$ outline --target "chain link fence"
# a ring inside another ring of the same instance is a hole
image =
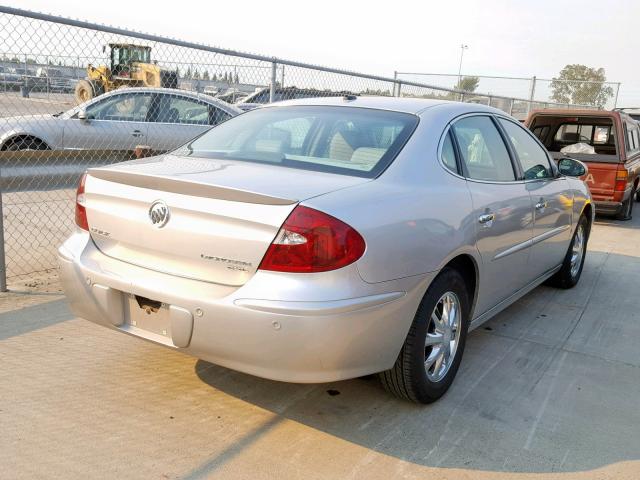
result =
[[[521,118],[531,109],[558,105],[551,102],[532,102],[528,96],[505,96],[474,93],[398,78],[387,78],[222,49],[148,34],[0,6],[0,196],[2,213],[0,261],[0,290],[6,290],[6,280],[22,283],[42,272],[55,272],[57,248],[73,229],[75,186],[85,168],[171,150],[218,123],[262,104],[286,99],[352,94],[414,97],[463,101],[492,105]]]
[[[395,72],[394,78],[401,81],[424,82],[446,88],[452,88],[459,87],[465,90],[479,91],[506,97],[524,98],[528,100],[525,109],[516,111],[514,116],[524,119],[529,109],[538,108],[546,108],[551,105],[569,107],[579,106],[589,108],[612,109],[617,106],[618,93],[621,84],[616,82],[554,79],[546,79],[535,77],[515,77],[426,73],[408,72]],[[466,95],[470,97],[475,93],[470,92]]]

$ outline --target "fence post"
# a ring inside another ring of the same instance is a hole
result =
[[[285,73],[285,67],[284,63],[281,67],[281,80],[280,84],[281,88],[284,88],[285,84],[284,85]]]
[[[509,112],[508,110],[509,115],[513,115],[513,113],[514,99],[512,98],[510,99],[509,108]]]
[[[397,80],[398,76],[398,72],[396,71],[394,71],[394,79],[392,96],[394,97],[396,96]]]
[[[277,64],[275,60],[275,58],[272,62],[271,76],[270,87],[269,103],[273,103],[275,98],[275,93],[277,73]]]
[[[527,115],[531,111],[535,96],[536,80],[536,76],[533,76],[531,80],[531,85],[529,98],[529,102],[527,105]]]
[[[4,228],[3,208],[2,199],[2,193],[0,190],[0,292],[7,292],[7,275],[6,266],[5,251]],[[1,177],[1,171],[0,173],[0,179]]]

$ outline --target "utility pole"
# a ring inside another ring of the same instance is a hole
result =
[[[458,88],[460,88],[461,84],[461,74],[462,66],[464,51],[469,48],[469,46],[465,44],[461,44],[460,49],[461,47],[461,52],[459,65],[458,78]]]

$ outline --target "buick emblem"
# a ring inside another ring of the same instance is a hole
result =
[[[157,228],[162,228],[168,221],[170,217],[170,213],[169,208],[164,201],[158,200],[153,202],[149,209],[149,217],[153,225]]]

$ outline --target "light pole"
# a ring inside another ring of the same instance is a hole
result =
[[[461,52],[459,65],[458,78],[458,88],[461,89],[461,72],[463,59],[464,51],[469,48],[469,46],[465,44],[461,44],[460,49],[461,47]]]

